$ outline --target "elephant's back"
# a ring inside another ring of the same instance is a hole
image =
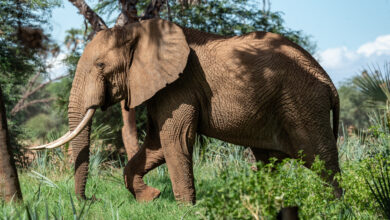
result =
[[[238,91],[243,91],[253,97],[263,99],[265,93],[271,99],[281,93],[304,90],[309,91],[318,90],[319,96],[337,96],[337,91],[329,76],[326,72],[312,56],[300,46],[281,35],[267,32],[254,32],[249,34],[230,38],[217,40],[214,44],[213,57],[216,57],[213,61],[217,67],[213,68],[224,70],[219,73],[210,72],[215,81],[225,85],[218,88],[224,87],[233,92]]]

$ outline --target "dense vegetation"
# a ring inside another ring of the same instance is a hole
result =
[[[282,206],[299,206],[301,219],[382,219],[385,215],[375,197],[370,190],[381,177],[381,165],[388,167],[390,129],[376,123],[376,136],[372,136],[364,140],[356,136],[347,136],[340,142],[341,184],[346,193],[342,199],[335,199],[331,188],[317,175],[323,168],[323,163],[317,159],[311,170],[303,167],[301,160],[286,160],[281,163],[258,164],[258,171],[253,171],[253,164],[248,162],[245,149],[213,139],[208,140],[206,151],[202,153],[202,147],[198,139],[195,146],[194,159],[194,166],[198,203],[194,206],[175,203],[167,169],[165,165],[154,170],[145,177],[148,184],[162,190],[161,198],[146,204],[137,202],[124,186],[122,177],[123,161],[110,159],[109,152],[99,139],[94,140],[87,194],[96,196],[98,201],[80,201],[74,197],[73,173],[67,162],[68,158],[64,152],[60,150],[42,152],[28,169],[21,170],[20,177],[25,201],[24,204],[1,204],[0,218],[17,217],[35,219],[47,218],[52,219],[70,218],[85,219],[218,219],[225,217],[236,219],[255,219],[260,216],[266,219],[273,219]],[[382,167],[388,174],[389,170]],[[387,162],[381,164],[377,161]]]
[[[33,154],[25,154],[24,147],[54,139],[67,130],[67,106],[69,93],[77,62],[92,30],[83,24],[77,29],[68,30],[63,49],[68,75],[52,83],[47,72],[48,60],[58,54],[58,48],[43,31],[49,29],[47,22],[52,8],[59,5],[60,1],[41,0],[27,1],[8,1],[0,0],[0,84],[3,91],[12,140],[12,146],[18,153],[18,163],[24,200],[23,204],[7,204],[0,202],[0,218],[56,219],[81,218],[114,219],[215,219],[228,218],[251,219],[273,219],[280,208],[287,206],[299,206],[301,219],[345,218],[372,219],[390,217],[388,206],[389,202],[390,183],[388,166],[390,162],[389,101],[390,72],[388,67],[370,69],[338,86],[341,103],[341,137],[338,142],[342,172],[339,178],[346,195],[340,199],[335,199],[330,188],[317,174],[324,169],[321,161],[317,161],[310,170],[303,167],[301,160],[286,160],[280,163],[257,164],[257,172],[249,161],[247,152],[244,148],[201,136],[197,139],[194,155],[194,166],[198,203],[194,206],[175,203],[166,166],[160,167],[146,176],[146,182],[162,191],[161,198],[148,204],[138,203],[124,187],[122,176],[123,167],[126,161],[122,148],[121,133],[122,122],[120,117],[107,117],[113,114],[120,115],[120,105],[113,106],[105,112],[98,111],[94,117],[92,138],[93,144],[87,195],[96,195],[98,201],[80,201],[74,197],[73,169],[65,148]],[[315,55],[315,44],[305,33],[285,27],[281,12],[273,12],[266,6],[261,7],[247,0],[209,0],[199,5],[183,6],[170,1],[170,12],[166,8],[161,11],[161,16],[184,26],[224,35],[244,34],[256,30],[264,30],[282,34],[299,44],[311,53]],[[113,15],[119,13],[117,1],[99,0],[95,6],[96,11],[114,21]],[[52,100],[26,107],[14,114],[10,114],[25,94],[45,83],[41,89],[26,99],[26,103],[33,100]],[[22,36],[24,26],[41,32],[41,46],[33,48]],[[141,143],[144,134],[146,115],[142,105],[137,110],[137,123]],[[145,7],[148,1],[141,1],[139,7]]]

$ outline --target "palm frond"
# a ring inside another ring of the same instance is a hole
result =
[[[371,101],[370,105],[377,106],[379,105],[384,106],[390,99],[390,63],[386,63],[382,68],[379,66],[370,66],[362,72],[362,75],[354,80],[354,84],[358,87],[362,94],[367,96]]]
[[[379,205],[380,209],[381,210],[383,215],[386,219],[390,219],[390,188],[389,163],[381,158],[378,160],[379,166],[373,167],[369,167],[370,177],[368,177],[372,180],[365,179],[366,182],[372,194]],[[377,174],[379,171],[379,175]]]

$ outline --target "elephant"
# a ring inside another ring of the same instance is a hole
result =
[[[196,134],[201,134],[235,144],[251,148],[257,160],[267,161],[270,156],[280,159],[287,157],[296,158],[303,152],[305,165],[310,167],[316,156],[323,160],[327,169],[333,171],[326,178],[334,187],[335,195],[341,196],[341,189],[333,176],[340,171],[338,157],[337,142],[339,122],[339,98],[336,88],[325,71],[309,53],[299,46],[281,35],[259,31],[239,36],[227,37],[183,27],[162,19],[152,19],[119,27],[115,27],[101,31],[87,44],[79,61],[70,94],[68,112],[70,132],[52,143],[35,148],[54,148],[71,141],[73,155],[75,163],[75,191],[79,197],[84,198],[88,171],[91,122],[95,109],[99,108],[103,110],[125,99],[127,107],[133,108],[145,102],[148,114],[148,127],[144,143],[141,148],[127,164],[124,169],[124,179],[126,188],[133,194],[138,201],[150,201],[160,196],[160,191],[143,183],[143,176],[160,165],[167,164],[174,195],[177,201],[194,203],[196,199],[192,161],[193,144]]]

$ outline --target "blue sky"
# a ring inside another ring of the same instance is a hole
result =
[[[286,26],[296,30],[301,30],[312,37],[312,39],[317,43],[318,51],[315,57],[319,58],[320,63],[328,73],[337,85],[343,80],[358,74],[361,70],[369,65],[382,65],[386,62],[390,62],[390,0],[291,0],[271,0],[271,10],[276,11],[282,11]],[[80,27],[83,21],[83,17],[77,13],[77,9],[65,0],[64,1],[64,7],[55,9],[53,13],[52,23],[53,27],[52,36],[60,43],[63,41],[66,30],[72,27]],[[257,0],[260,4],[262,0]]]

